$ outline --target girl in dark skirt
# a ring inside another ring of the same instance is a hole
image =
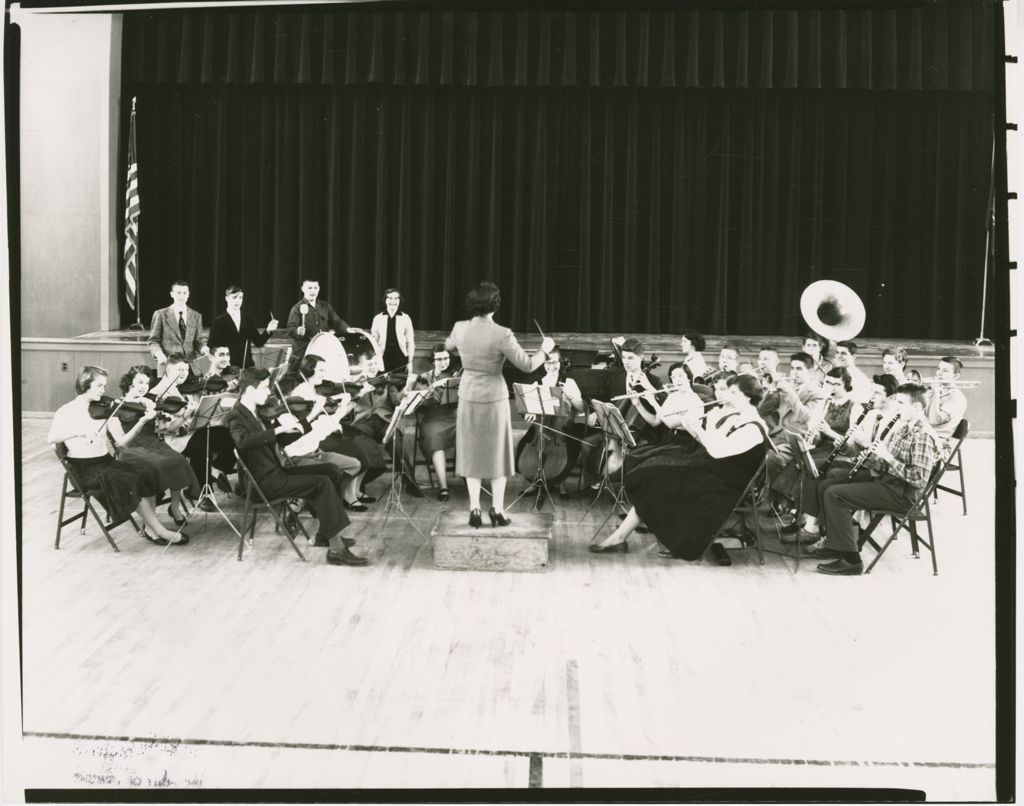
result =
[[[605,540],[588,548],[595,553],[627,552],[629,535],[643,522],[666,548],[660,555],[692,560],[700,558],[733,510],[741,493],[763,460],[766,448],[764,426],[754,409],[761,396],[761,388],[756,378],[741,374],[730,379],[722,397],[724,406],[708,412],[706,428],[692,419],[682,425],[700,445],[692,450],[676,441],[643,446],[629,456],[626,463],[625,488],[633,506],[620,526]]]
[[[87,366],[82,369],[76,382],[77,397],[59,408],[55,414],[47,438],[50,444],[65,443],[69,464],[73,467],[78,481],[90,492],[98,491],[110,519],[120,521],[137,511],[151,531],[143,536],[159,544],[172,543],[182,545],[188,542],[188,534],[170,531],[158,520],[155,509],[155,499],[164,488],[155,467],[135,459],[120,461],[109,455],[105,423],[89,416],[89,403],[101,400],[106,388],[107,374],[101,367]]]
[[[171,496],[168,512],[178,526],[185,522],[185,512],[182,505],[181,492],[186,489],[193,499],[199,496],[200,486],[191,464],[184,456],[168,446],[156,432],[156,416],[142,416],[135,422],[123,422],[117,417],[112,418],[108,424],[110,434],[119,448],[118,456],[122,460],[138,460],[156,469],[162,489],[170,490]],[[146,397],[154,376],[146,365],[132,366],[120,381],[120,388],[128,401],[145,403],[150,410],[155,410],[155,404]]]

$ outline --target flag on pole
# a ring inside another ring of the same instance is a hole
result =
[[[136,311],[138,283],[138,223],[140,207],[137,178],[135,106],[135,98],[133,98],[130,122],[127,179],[126,189],[125,212],[124,272],[126,300],[131,310]]]

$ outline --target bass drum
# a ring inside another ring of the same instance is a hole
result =
[[[341,383],[349,379],[349,360],[341,341],[333,334],[321,331],[311,338],[306,350],[306,355],[314,355],[323,359],[326,365],[325,380],[337,383]]]

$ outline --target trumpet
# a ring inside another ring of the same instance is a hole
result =
[[[976,380],[971,380],[949,379],[945,380],[941,379],[936,376],[923,378],[918,382],[922,385],[928,385],[936,383],[940,383],[945,385],[949,385],[958,388],[971,389],[979,386],[981,382]]]

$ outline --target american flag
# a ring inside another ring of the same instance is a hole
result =
[[[135,102],[133,97],[130,125],[127,180],[126,189],[125,214],[124,270],[126,301],[134,312],[137,302],[138,276],[138,221],[140,209],[140,200],[138,191],[137,176]]]

